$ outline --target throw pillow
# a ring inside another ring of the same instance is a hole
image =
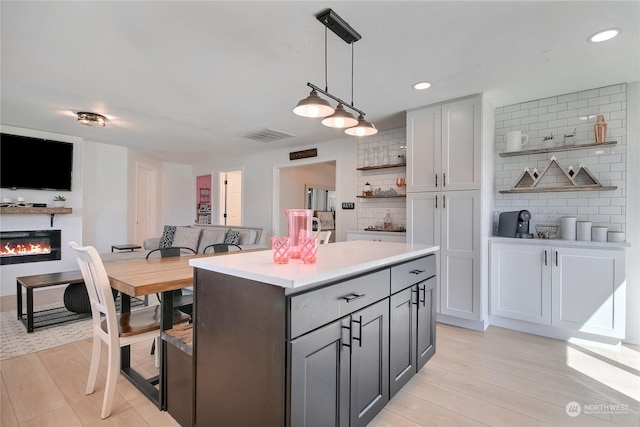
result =
[[[193,249],[195,252],[197,249],[200,236],[201,230],[200,228],[196,228],[183,226],[176,227],[175,235],[173,240],[172,247],[187,247]]]
[[[165,225],[164,228],[162,236],[160,240],[159,246],[160,248],[164,248],[171,247],[174,239],[174,237],[176,230],[176,226],[171,226]]]
[[[244,245],[252,244],[256,243],[255,240],[257,233],[255,230],[237,230],[239,233],[239,243],[237,244]]]
[[[238,244],[239,242],[239,231],[229,230],[226,235],[224,243],[227,244]]]
[[[204,250],[208,245],[223,243],[226,236],[226,229],[213,229],[209,230],[207,229],[203,229],[198,249],[198,253],[202,254]]]

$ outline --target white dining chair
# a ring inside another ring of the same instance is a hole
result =
[[[101,259],[95,248],[90,246],[81,247],[75,242],[70,242],[69,246],[77,253],[77,260],[88,292],[92,314],[93,344],[89,375],[86,391],[86,395],[94,392],[100,361],[102,341],[107,345],[108,353],[107,375],[103,403],[101,413],[101,418],[106,418],[110,415],[117,381],[117,375],[120,370],[120,348],[141,341],[154,339],[160,334],[160,327],[161,313],[159,305],[141,308],[127,313],[117,314],[108,276]],[[190,316],[174,310],[173,319],[174,324],[185,323],[190,320]]]
[[[320,242],[320,244],[325,244],[329,243],[330,237],[332,233],[332,231],[328,231],[324,230],[326,231],[320,231],[317,236]]]

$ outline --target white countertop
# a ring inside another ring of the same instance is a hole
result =
[[[372,234],[379,235],[377,234],[394,235],[406,235],[406,230],[404,231],[395,231],[373,230],[368,230],[363,229],[359,230],[347,230],[346,232],[347,234],[351,233],[366,234]]]
[[[586,241],[555,239],[530,238],[532,239],[491,236],[488,241],[492,241],[504,243],[527,244],[561,246],[577,246],[595,248],[626,248],[632,246],[627,242],[608,242]]]
[[[304,264],[300,259],[291,259],[288,264],[277,264],[273,263],[271,250],[240,253],[227,256],[217,256],[197,258],[190,260],[189,264],[194,267],[226,274],[292,289],[325,283],[370,270],[398,263],[439,251],[439,246],[402,243],[363,241],[346,241],[320,245],[316,264]]]

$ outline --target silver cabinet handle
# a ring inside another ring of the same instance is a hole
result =
[[[443,173],[443,187],[446,187],[446,173]]]
[[[418,275],[425,272],[426,270],[415,269],[411,271],[408,273]]]
[[[443,197],[443,209],[447,208],[446,207],[446,197],[443,193],[442,199]]]
[[[547,250],[545,250],[544,253],[544,264],[546,267],[547,263]]]
[[[438,185],[438,174],[435,174],[435,186],[437,189]]]
[[[359,343],[359,347],[362,347],[362,316],[359,316],[359,320],[356,320],[352,319],[351,321],[354,323],[358,323],[359,325],[359,333],[358,337],[352,336],[352,340],[357,340]]]
[[[360,294],[360,295],[353,293],[355,294],[348,295],[340,298],[343,299],[348,303],[352,302],[365,297],[367,295],[365,294]]]
[[[426,307],[426,285],[419,287],[419,291],[422,291],[423,294],[422,299],[419,299],[419,303],[422,303],[423,308],[425,305]]]
[[[435,209],[439,208],[438,207],[438,197],[436,194],[435,199]]]
[[[419,291],[417,287],[417,285],[413,285],[411,291],[410,303],[413,305],[418,305],[419,295]],[[416,300],[414,303],[414,294],[416,294]]]

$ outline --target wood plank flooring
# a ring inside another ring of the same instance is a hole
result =
[[[640,346],[625,346],[616,349],[568,343],[499,328],[491,327],[484,333],[438,324],[436,356],[391,401],[369,426],[376,427],[461,426],[638,426],[640,422]],[[95,394],[88,396],[84,394],[89,367],[91,340],[84,340],[33,354],[3,361],[0,366],[0,423],[1,427],[24,426],[171,426],[178,425],[167,412],[161,412],[123,377],[119,377],[112,416],[104,421],[99,417],[104,387],[105,362],[101,367]],[[140,371],[150,375],[157,371],[149,354],[150,343],[142,343],[132,347],[132,363]],[[566,409],[569,402],[578,402],[581,413],[574,417],[568,415]],[[601,405],[618,404],[615,409]]]

